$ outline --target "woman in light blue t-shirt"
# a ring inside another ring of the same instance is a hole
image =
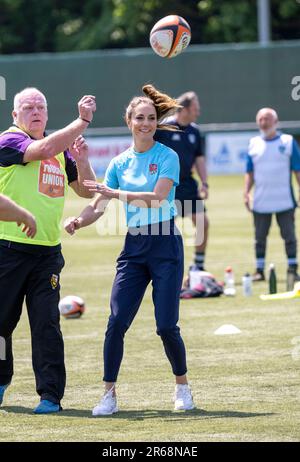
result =
[[[183,248],[181,235],[175,225],[176,207],[174,203],[175,189],[179,180],[179,162],[177,154],[171,149],[157,142],[153,138],[160,121],[178,108],[177,102],[168,96],[159,92],[152,85],[147,85],[142,88],[146,96],[135,97],[129,104],[126,113],[126,121],[133,137],[133,144],[129,149],[112,159],[107,170],[103,185],[89,180],[84,183],[90,190],[100,193],[82,212],[79,217],[72,217],[66,220],[65,228],[71,235],[77,230],[94,222],[102,215],[109,200],[115,198],[124,202],[128,231],[123,249],[117,260],[117,271],[113,285],[111,297],[111,312],[104,341],[104,372],[105,394],[93,411],[93,416],[113,414],[118,411],[115,386],[123,355],[124,337],[138,310],[148,285],[152,280],[157,333],[161,338],[176,381],[174,400],[176,410],[189,410],[195,408],[186,375],[187,370],[185,348],[177,324],[179,316],[179,298],[183,274]]]

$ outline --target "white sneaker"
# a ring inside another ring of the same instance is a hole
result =
[[[92,412],[93,417],[94,416],[105,415],[111,415],[118,412],[116,396],[113,396],[113,392],[114,388],[113,386],[110,390],[105,393],[98,405],[95,406]]]
[[[194,404],[193,399],[189,385],[184,385],[176,384],[175,389],[174,399],[175,405],[174,407],[175,411],[184,410],[191,410],[195,408]]]

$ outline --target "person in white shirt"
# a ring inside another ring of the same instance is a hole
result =
[[[251,138],[249,145],[245,178],[244,202],[248,210],[253,212],[255,233],[256,270],[252,277],[253,281],[261,281],[265,279],[264,270],[267,238],[271,223],[273,214],[275,214],[285,246],[288,263],[288,271],[294,273],[295,280],[300,280],[297,270],[298,265],[297,256],[297,243],[295,231],[295,209],[297,205],[292,186],[292,172],[294,172],[300,188],[300,150],[298,144],[291,135],[277,132],[278,117],[276,111],[271,108],[261,108],[256,115],[256,122],[260,130],[260,135]],[[253,206],[251,208],[250,194],[253,184],[254,188]]]

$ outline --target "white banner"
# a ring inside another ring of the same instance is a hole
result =
[[[207,165],[209,174],[240,174],[245,172],[247,151],[250,138],[254,136],[255,132],[250,132],[212,133],[206,134],[206,151]],[[132,136],[109,136],[105,137],[88,137],[89,153],[90,160],[98,178],[103,177],[110,161],[114,157],[127,149],[132,143]]]
[[[89,158],[97,176],[98,177],[103,177],[111,159],[127,149],[132,143],[132,136],[119,136],[113,137],[107,136],[109,137],[93,137],[87,138],[89,149]]]
[[[230,133],[211,133],[206,135],[206,153],[208,172],[211,174],[228,174],[245,173],[246,163],[246,159],[249,141],[251,137],[255,136],[255,132],[234,132]]]

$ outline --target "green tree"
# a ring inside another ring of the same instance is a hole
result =
[[[244,0],[240,2],[234,0],[84,0],[0,0],[0,53],[17,53],[66,51],[108,48],[149,46],[149,31],[158,19],[169,14],[178,14],[188,21],[192,30],[192,43],[201,44],[231,42],[249,42],[257,40],[257,9],[255,0]],[[272,24],[272,40],[281,40],[300,39],[300,2],[295,0],[271,0]]]
[[[219,0],[204,0],[198,2],[198,7],[199,15],[203,20],[203,43],[210,43],[237,42],[247,42],[256,41],[257,37],[257,16],[256,1],[252,0],[245,0],[241,2],[235,2],[227,0],[223,1]]]

